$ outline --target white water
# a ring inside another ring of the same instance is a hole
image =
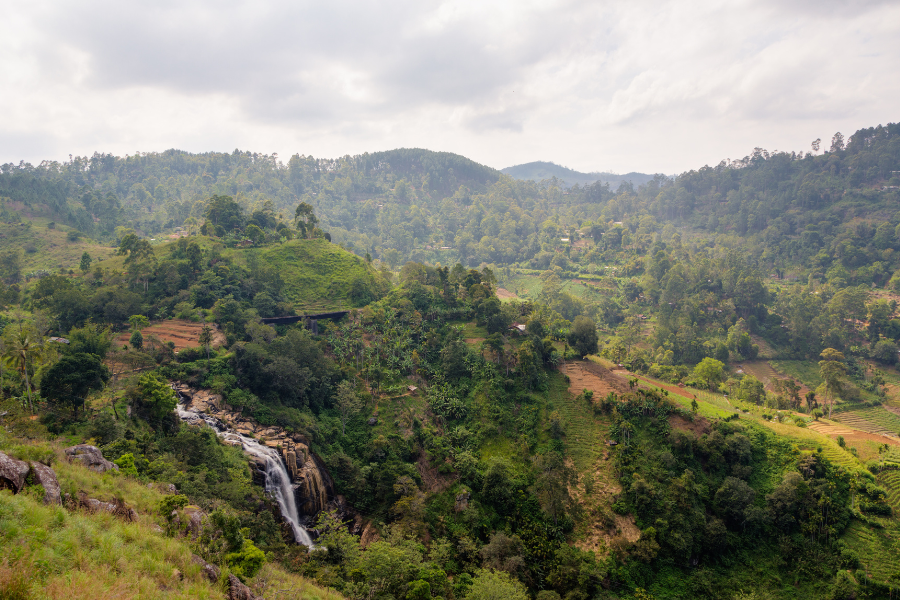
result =
[[[265,478],[265,491],[275,498],[280,508],[284,520],[291,526],[296,542],[304,545],[311,549],[315,547],[308,533],[300,524],[296,503],[288,472],[277,451],[254,440],[238,433],[224,425],[221,421],[206,413],[184,410],[181,404],[176,404],[176,411],[181,421],[194,422],[201,420],[213,429],[221,437],[225,440],[233,443],[240,443],[245,452],[255,457],[264,459],[266,463]]]

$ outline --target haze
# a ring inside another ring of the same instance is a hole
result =
[[[62,160],[99,151],[120,154],[176,148],[195,152],[245,150],[330,157],[401,147],[418,147],[455,152],[497,168],[535,160],[551,160],[582,171],[634,171],[675,173],[750,153],[755,146],[784,150],[807,150],[812,139],[896,120],[900,83],[900,4],[896,2],[538,2],[289,2],[195,1],[132,3],[91,0],[79,3],[41,2],[6,4],[0,37],[0,162]]]

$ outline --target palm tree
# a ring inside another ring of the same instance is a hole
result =
[[[6,350],[2,355],[7,364],[23,373],[25,381],[30,413],[34,413],[31,391],[31,382],[28,368],[33,368],[34,363],[42,358],[44,350],[42,338],[32,326],[26,327],[21,319],[17,328],[9,325],[4,332],[4,339]]]

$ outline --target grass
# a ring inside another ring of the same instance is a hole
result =
[[[60,450],[49,444],[21,443],[0,432],[0,449],[22,457],[56,458],[53,466],[64,493],[86,492],[89,496],[104,500],[120,497],[138,512],[137,522],[127,523],[107,513],[92,514],[82,511],[42,505],[37,494],[26,491],[14,496],[9,490],[0,491],[0,598],[87,600],[122,599],[221,599],[227,591],[227,571],[217,583],[210,582],[192,562],[193,550],[186,539],[166,537],[158,525],[156,511],[162,494],[136,480],[117,474],[97,474],[80,465],[66,462]],[[322,600],[338,600],[341,596],[333,591],[321,588],[298,576],[287,573],[276,564],[268,564],[255,580],[248,582],[251,587],[292,590],[304,597],[317,597]]]
[[[308,240],[294,240],[281,244],[255,249],[230,251],[236,263],[246,265],[247,256],[256,255],[260,262],[276,270],[285,282],[284,295],[294,304],[299,312],[311,313],[347,309],[354,305],[348,296],[355,280],[360,279],[369,286],[373,281],[373,272],[361,258],[323,239]]]
[[[774,360],[769,363],[778,371],[797,380],[806,385],[810,389],[815,390],[823,381],[820,376],[818,364],[812,361],[790,360]]]
[[[896,551],[887,532],[870,527],[858,521],[854,521],[842,536],[842,540],[859,555],[861,566],[870,577],[878,581],[885,582],[900,568],[900,556]]]
[[[517,273],[506,281],[505,288],[511,291],[520,297],[534,298],[539,294],[542,289],[543,284],[539,277],[535,275],[528,275]]]
[[[464,339],[483,339],[488,337],[488,333],[486,327],[482,326],[478,326],[475,322],[467,322],[461,332]]]
[[[882,472],[877,475],[877,482],[887,490],[887,501],[895,511],[900,511],[900,470],[896,469],[890,469]]]
[[[550,382],[548,409],[558,411],[565,430],[565,445],[567,454],[572,458],[576,469],[580,474],[590,468],[601,454],[605,430],[600,424],[591,407],[587,402],[579,400],[568,391],[567,385],[564,379],[554,374]]]
[[[105,261],[115,253],[113,248],[102,246],[87,238],[81,236],[76,242],[69,241],[67,237],[72,228],[57,224],[53,230],[47,227],[48,219],[35,218],[30,223],[18,224],[0,223],[0,245],[5,250],[20,250],[22,254],[22,277],[33,271],[44,269],[55,272],[61,269],[74,270],[80,275],[79,267],[82,254],[87,251],[94,260],[91,266],[98,265],[97,260],[101,258]]]

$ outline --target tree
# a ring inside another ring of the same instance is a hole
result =
[[[311,237],[314,230],[318,222],[318,220],[313,211],[313,207],[308,202],[301,202],[297,207],[295,211],[295,222],[301,237],[306,238]]]
[[[128,320],[130,327],[133,332],[138,332],[145,328],[149,325],[149,321],[147,317],[143,315],[131,315]]]
[[[42,396],[60,404],[70,405],[73,410],[73,415],[77,416],[78,408],[84,406],[86,397],[90,391],[102,389],[110,378],[109,370],[96,355],[83,352],[65,356],[41,374],[40,388]]]
[[[350,417],[357,413],[361,410],[362,406],[353,384],[349,379],[339,384],[335,397],[335,405],[338,409],[341,415],[342,431],[342,435],[346,435],[346,424]]]
[[[724,365],[721,361],[709,357],[705,357],[700,363],[695,366],[693,373],[695,377],[701,379],[706,382],[708,388],[712,390],[714,383],[718,383],[722,378],[724,373],[723,369]]]
[[[575,485],[575,474],[565,463],[562,457],[557,452],[550,452],[536,457],[535,462],[537,476],[533,486],[533,490],[539,501],[543,510],[554,520],[554,524],[558,523],[559,518],[564,515],[567,510],[575,506],[568,490]]]
[[[465,597],[466,600],[528,600],[529,596],[524,585],[506,572],[487,570],[479,570],[473,580],[472,585]]]
[[[568,342],[583,359],[584,355],[597,353],[598,348],[598,338],[596,326],[593,320],[586,316],[578,315],[573,322],[567,340]]]
[[[232,231],[242,229],[244,224],[243,208],[231,197],[222,195],[213,195],[208,202],[205,213],[207,219],[214,227],[216,235],[223,235]]]
[[[153,373],[149,373],[140,377],[138,385],[139,401],[151,419],[160,421],[173,412],[177,403],[176,394],[170,385]]]
[[[820,355],[823,360],[819,361],[820,372],[821,376],[824,381],[823,385],[826,397],[828,409],[828,414],[830,418],[835,398],[839,396],[843,392],[844,380],[847,369],[844,363],[845,358],[844,354],[832,348],[826,348]]]
[[[21,317],[18,323],[8,325],[3,333],[6,350],[4,357],[8,364],[22,373],[25,381],[25,387],[31,413],[34,412],[31,390],[31,373],[36,362],[40,361],[44,354],[43,339],[36,327],[33,323],[26,323]]]
[[[80,263],[80,269],[83,273],[87,273],[89,270],[92,262],[92,258],[86,250],[82,255]]]
[[[204,325],[199,336],[198,341],[206,350],[207,358],[207,366],[209,365],[210,355],[210,346],[212,342],[212,330],[208,324],[204,324]]]
[[[112,346],[112,333],[110,327],[102,328],[98,325],[89,321],[81,328],[71,330],[68,334],[69,343],[65,350],[67,354],[87,353],[95,355],[103,361]]]
[[[134,330],[129,339],[129,342],[132,347],[138,350],[141,350],[143,346],[143,334],[138,330]]]

